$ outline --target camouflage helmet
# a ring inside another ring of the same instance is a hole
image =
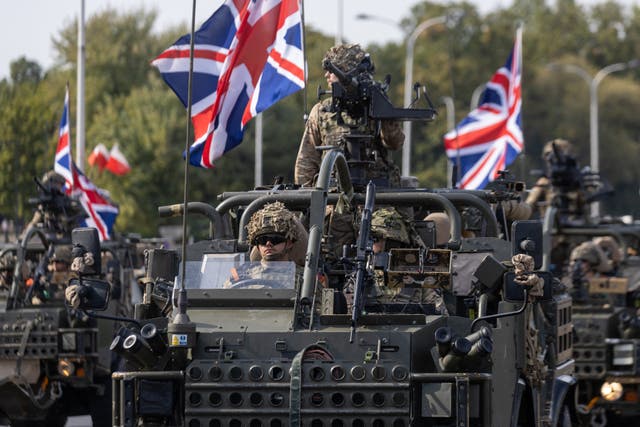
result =
[[[348,72],[358,66],[365,58],[369,58],[369,54],[363,50],[359,44],[341,44],[343,45],[332,46],[326,53],[322,62],[323,68],[326,69],[324,64],[328,61],[344,72]],[[374,68],[373,62],[370,60],[370,67],[368,71],[373,72]]]
[[[591,241],[586,241],[575,247],[571,253],[570,259],[572,263],[579,260],[587,262],[593,270],[600,272],[606,272],[610,271],[611,267],[607,259],[605,254],[597,244]]]
[[[372,215],[371,224],[371,233],[382,238],[398,241],[406,244],[410,244],[410,238],[405,218],[394,208],[387,207],[376,210]]]
[[[594,239],[594,243],[596,243],[604,252],[613,265],[619,264],[623,259],[623,252],[619,245],[613,237],[609,236],[602,236]]]
[[[573,146],[568,140],[562,139],[554,139],[549,141],[545,144],[543,149],[542,156],[545,160],[554,153],[553,146],[555,145],[556,149],[562,154],[572,156],[574,155],[573,150]]]
[[[64,177],[56,172],[51,170],[44,174],[41,180],[43,185],[47,188],[55,188],[59,190],[65,186],[66,182]]]
[[[70,264],[72,263],[72,247],[69,245],[57,245],[54,250],[54,255],[53,253],[52,261],[63,262]]]
[[[289,240],[295,242],[299,236],[294,214],[286,208],[282,202],[276,202],[269,204],[253,214],[249,223],[246,227],[248,234],[248,240],[252,245],[256,245],[255,239],[260,236],[266,234],[283,234]]]
[[[0,270],[7,271],[11,271],[15,268],[16,258],[12,253],[8,252],[1,257],[0,258]]]

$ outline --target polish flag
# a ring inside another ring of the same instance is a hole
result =
[[[110,157],[109,152],[105,146],[101,143],[95,147],[91,153],[88,158],[88,163],[92,166],[96,166],[102,171],[105,167]]]
[[[123,154],[119,149],[118,145],[116,143],[111,149],[109,158],[105,166],[107,170],[116,175],[125,175],[130,171],[130,167],[128,162]]]

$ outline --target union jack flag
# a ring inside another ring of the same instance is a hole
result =
[[[513,162],[524,146],[521,115],[522,31],[520,27],[516,33],[515,44],[504,66],[497,71],[486,85],[478,106],[452,130],[444,136],[446,153],[451,162],[458,165],[458,178],[457,187],[465,189],[481,189],[498,176],[498,172]]]
[[[71,151],[70,149],[71,143],[69,121],[69,89],[67,84],[65,95],[63,114],[62,115],[59,128],[59,138],[55,156],[54,167],[54,171],[64,177],[66,182],[66,189],[70,190],[72,186],[73,178],[72,172],[69,166],[71,163]]]
[[[226,0],[194,34],[194,71],[192,79],[192,109],[191,116],[194,129],[194,142],[190,149],[189,163],[196,166],[211,168],[215,160],[241,143],[245,126],[250,119],[281,99],[303,88],[305,83],[300,0]],[[184,35],[152,62],[159,70],[163,78],[187,108],[190,41],[190,35]]]
[[[64,177],[66,182],[65,191],[67,195],[78,199],[88,215],[80,225],[97,228],[100,240],[109,240],[117,216],[119,212],[118,208],[109,202],[103,195],[103,190],[98,189],[82,172],[72,160],[70,143],[69,120],[69,91],[67,87],[62,118],[60,123],[59,138],[54,161],[54,171]]]

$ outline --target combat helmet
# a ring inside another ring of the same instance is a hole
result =
[[[57,245],[54,250],[54,255],[53,253],[52,261],[63,262],[70,265],[72,262],[72,249],[70,245]]]
[[[61,191],[64,186],[65,186],[66,182],[64,177],[56,172],[51,170],[44,174],[41,180],[44,187],[48,189],[55,189]]]
[[[265,234],[283,234],[289,240],[295,242],[298,238],[298,230],[295,219],[295,215],[284,206],[283,202],[276,202],[269,204],[253,214],[249,223],[246,227],[248,235],[248,240],[252,245],[256,245],[256,238]]]
[[[398,241],[406,244],[410,244],[410,238],[405,219],[396,209],[388,207],[376,210],[372,215],[371,224],[371,231],[373,235],[382,238]]]
[[[359,44],[341,44],[330,48],[325,55],[322,62],[324,69],[327,61],[330,62],[342,71],[347,72],[355,68],[359,65],[366,59],[369,61],[369,66],[367,71],[372,72],[374,71],[374,65],[370,58],[368,53],[363,50]]]
[[[611,266],[607,259],[603,250],[595,243],[591,241],[586,241],[575,247],[571,253],[570,259],[572,263],[581,260],[587,262],[593,270],[600,272],[607,272],[611,270]]]
[[[555,145],[556,149],[563,155],[574,156],[573,149],[573,145],[568,140],[562,139],[554,139],[545,143],[542,154],[543,159],[547,159],[554,154],[553,146]]]
[[[609,236],[602,236],[594,239],[594,243],[598,245],[603,251],[609,260],[612,266],[616,266],[623,260],[624,256],[623,252],[620,246],[613,237]]]

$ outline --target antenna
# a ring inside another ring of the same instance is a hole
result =
[[[175,313],[172,321],[168,326],[169,343],[174,352],[174,358],[178,364],[185,363],[189,356],[190,350],[195,343],[195,324],[190,321],[187,312],[187,294],[185,285],[186,267],[186,254],[188,203],[188,172],[189,160],[190,136],[192,101],[192,84],[194,56],[194,36],[195,30],[196,0],[193,0],[190,40],[190,59],[188,83],[187,116],[187,120],[185,144],[185,153],[183,199],[184,206],[183,217],[183,225],[181,255],[181,269],[180,288],[177,295],[177,313]],[[176,279],[174,283],[174,293],[178,284]]]

